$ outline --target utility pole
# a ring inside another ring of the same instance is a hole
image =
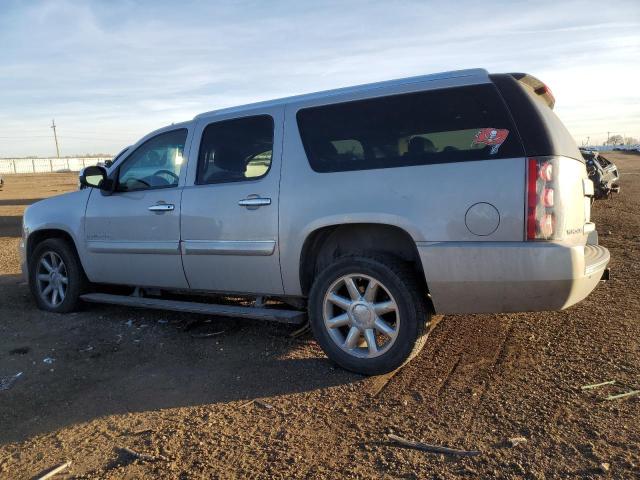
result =
[[[60,158],[60,155],[58,142],[57,138],[56,129],[55,120],[52,120],[52,124],[51,128],[53,129],[55,144],[56,146],[57,158]]]

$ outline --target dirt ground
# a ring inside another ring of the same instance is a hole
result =
[[[587,300],[565,311],[529,314],[447,316],[436,326],[422,354],[397,373],[378,395],[373,395],[385,378],[364,378],[331,366],[310,336],[294,339],[287,336],[294,328],[263,323],[93,305],[76,314],[62,316],[38,311],[20,278],[17,254],[20,216],[28,202],[76,187],[74,175],[7,176],[4,191],[0,192],[0,378],[23,372],[8,389],[0,390],[0,479],[33,478],[70,459],[71,469],[55,478],[104,479],[164,478],[181,479],[222,478],[554,478],[577,477],[640,478],[640,396],[606,402],[605,396],[640,388],[640,155],[618,153],[608,155],[620,166],[622,193],[611,200],[596,202],[593,213],[603,244],[611,250],[612,281],[601,285]],[[392,432],[409,439],[483,452],[476,457],[447,457],[394,446],[386,438]],[[157,457],[152,461],[134,459],[123,451],[122,447]],[[612,380],[617,383],[592,390],[581,390],[580,386]],[[527,441],[513,448],[506,439],[523,436]],[[223,332],[208,338],[194,338],[194,333]]]

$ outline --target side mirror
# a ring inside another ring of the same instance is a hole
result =
[[[79,177],[80,187],[81,189],[89,187],[96,188],[103,190],[110,190],[111,182],[107,175],[107,171],[104,167],[95,165],[97,166],[88,166],[81,170]]]

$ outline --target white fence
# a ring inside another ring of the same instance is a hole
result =
[[[70,172],[76,172],[87,166],[96,164],[110,159],[113,157],[94,157],[92,158],[31,158],[9,159],[0,159],[0,174],[18,174],[41,173]]]

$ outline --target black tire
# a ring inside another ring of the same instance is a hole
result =
[[[88,282],[76,253],[72,246],[65,240],[58,238],[52,238],[43,241],[37,245],[29,261],[29,287],[38,307],[42,310],[58,313],[65,313],[77,310],[81,303],[79,296],[85,292]],[[66,276],[68,280],[63,301],[58,304],[53,306],[44,299],[40,289],[37,276],[41,259],[50,253],[51,251],[60,257],[64,263]]]
[[[347,370],[366,375],[379,375],[393,371],[412,359],[423,347],[426,341],[431,314],[427,302],[424,287],[409,264],[393,257],[384,255],[348,256],[340,258],[325,268],[315,279],[309,297],[309,313],[310,323],[314,336],[329,359]],[[330,335],[324,320],[324,298],[331,286],[342,277],[353,274],[360,274],[369,276],[381,283],[395,301],[401,319],[395,341],[389,346],[387,351],[373,358],[360,358],[344,351]]]

